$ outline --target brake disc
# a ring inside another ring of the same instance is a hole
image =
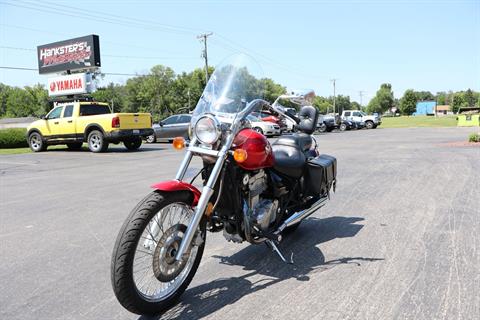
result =
[[[153,269],[155,277],[162,282],[169,282],[175,279],[183,270],[189,257],[190,257],[191,247],[187,249],[184,255],[180,261],[176,261],[175,257],[187,228],[184,224],[176,224],[165,231],[163,235],[158,242],[157,246],[156,246],[153,258]]]

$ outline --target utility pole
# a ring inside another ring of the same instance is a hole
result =
[[[205,60],[205,72],[206,84],[208,81],[209,76],[208,73],[208,64],[207,45],[207,38],[213,34],[211,31],[210,33],[206,33],[198,35],[197,38],[198,39],[204,43],[204,49],[202,53],[202,56]]]
[[[329,80],[333,83],[334,96],[333,105],[333,112],[335,115],[336,109],[336,80],[339,80],[337,79],[333,79]]]
[[[363,102],[362,104],[363,98],[365,91],[359,91],[360,101],[361,110],[363,107]]]

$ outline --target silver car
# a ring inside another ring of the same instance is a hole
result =
[[[160,141],[172,141],[176,137],[183,137],[187,139],[189,138],[188,131],[192,115],[188,114],[180,114],[178,115],[173,115],[163,120],[158,123],[153,124],[154,134],[146,138],[146,141],[149,143]]]

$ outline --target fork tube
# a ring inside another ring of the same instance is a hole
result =
[[[214,192],[214,186],[218,178],[221,171],[231,143],[229,144],[223,146],[219,154],[219,156],[205,186],[203,187],[201,195],[193,217],[188,226],[183,239],[175,257],[176,261],[180,261],[184,253],[191,243],[200,222],[211,196]]]
[[[176,175],[175,179],[181,181],[184,177],[190,163],[193,156],[193,153],[189,150],[188,149],[181,164]],[[197,139],[193,138],[190,144],[193,145],[196,143],[196,140]]]

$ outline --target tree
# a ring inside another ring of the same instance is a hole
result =
[[[353,100],[350,104],[350,109],[355,110],[361,110],[361,106],[358,102],[354,101]]]
[[[384,83],[376,93],[375,97],[371,99],[367,107],[367,111],[370,113],[379,112],[377,113],[382,113],[386,111],[390,108],[394,106],[394,97],[392,89],[390,84]]]
[[[406,115],[410,115],[416,111],[417,96],[414,91],[413,89],[410,89],[405,91],[404,95],[400,100],[400,110],[402,114]]]
[[[6,112],[7,108],[7,101],[10,90],[11,92],[11,87],[7,85],[0,83],[0,117],[4,116]]]
[[[452,107],[452,111],[455,113],[457,113],[458,112],[460,108],[467,107],[469,106],[467,101],[465,99],[463,92],[458,92],[453,95]]]
[[[126,96],[125,90],[125,86],[117,84],[111,83],[104,87],[100,88],[95,92],[91,95],[98,101],[107,102],[111,104],[114,112],[121,112],[125,110]]]
[[[464,94],[464,101],[467,103],[469,107],[472,107],[476,105],[477,99],[475,96],[474,92],[470,89],[468,89]]]
[[[435,100],[435,97],[431,92],[427,91],[415,91],[415,94],[417,98],[417,101],[428,101]]]
[[[349,110],[350,108],[350,98],[349,96],[337,95],[335,101],[335,106],[336,110],[335,111],[340,114],[341,114],[343,110]]]
[[[314,98],[313,105],[313,106],[317,108],[321,114],[326,114],[330,111],[333,111],[333,103],[327,98],[321,96],[317,96]]]
[[[269,102],[272,103],[281,95],[286,93],[286,88],[283,86],[279,84],[274,82],[273,80],[268,78],[265,78],[260,81],[263,81],[264,90],[265,94],[264,95],[264,99]]]

